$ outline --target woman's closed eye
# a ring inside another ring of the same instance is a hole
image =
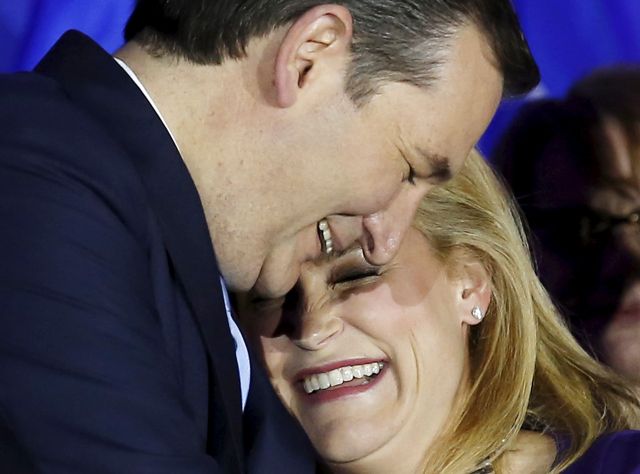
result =
[[[331,274],[329,283],[332,288],[341,289],[362,286],[376,281],[382,274],[381,267],[370,266],[366,267],[351,266],[343,269],[337,269]]]

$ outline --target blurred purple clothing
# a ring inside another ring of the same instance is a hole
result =
[[[565,474],[640,474],[640,431],[622,431],[601,436],[580,459],[563,472]]]

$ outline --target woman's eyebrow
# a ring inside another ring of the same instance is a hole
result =
[[[359,250],[361,251],[362,249],[360,244],[357,240],[348,247],[347,248],[335,253],[331,256],[331,260],[335,260],[339,259],[348,254],[353,253]]]

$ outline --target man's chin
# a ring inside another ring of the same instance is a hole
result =
[[[300,275],[300,270],[304,262],[316,260],[324,256],[315,225],[313,223],[298,233],[293,241],[289,240],[273,250],[264,260],[258,276],[251,290],[252,294],[260,298],[270,299],[283,297],[295,286]]]
[[[259,276],[251,290],[251,294],[255,297],[263,299],[273,299],[285,296],[295,285],[298,279],[298,273],[289,269],[285,272],[282,272],[277,275],[269,273],[263,274]]]

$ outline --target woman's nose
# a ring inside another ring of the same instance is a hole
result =
[[[300,279],[297,286],[298,298],[296,309],[292,315],[293,330],[290,335],[293,342],[300,347],[307,350],[318,350],[327,345],[336,336],[342,332],[343,322],[337,313],[338,309],[336,302],[332,300],[327,283],[326,268],[309,263],[302,266]]]
[[[343,328],[343,323],[341,319],[331,314],[331,311],[320,309],[304,310],[300,316],[297,329],[292,335],[292,341],[298,346],[303,349],[311,351],[319,350],[325,347],[331,343],[335,337],[341,333]]]

